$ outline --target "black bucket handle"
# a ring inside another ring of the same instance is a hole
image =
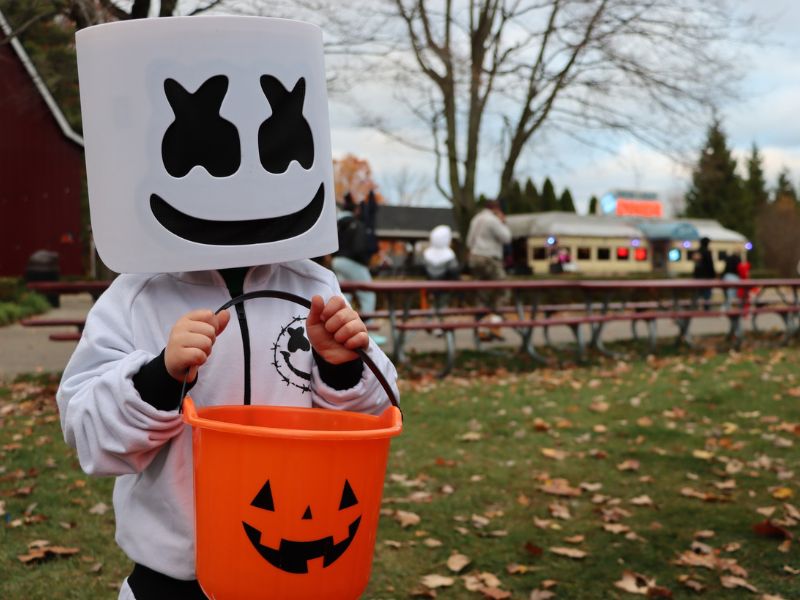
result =
[[[310,310],[311,302],[307,299],[292,293],[276,290],[256,290],[258,291],[248,292],[231,299],[225,303],[215,311],[215,314],[248,300],[258,298],[270,298],[281,299],[295,303],[304,307]],[[358,348],[353,350],[376,377],[386,393],[392,405],[402,412],[397,398],[386,378],[374,362],[363,349]],[[182,412],[183,399],[185,398],[189,369],[187,369],[182,386],[179,407],[179,413]]]

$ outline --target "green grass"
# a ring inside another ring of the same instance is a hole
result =
[[[747,581],[762,593],[798,598],[800,575],[791,575],[784,567],[800,569],[797,547],[781,553],[779,540],[756,535],[751,527],[766,518],[756,508],[777,507],[772,517],[794,532],[797,525],[785,517],[784,501],[800,506],[800,432],[798,348],[740,353],[675,355],[626,363],[608,362],[574,369],[527,371],[528,363],[514,355],[479,356],[467,353],[454,374],[441,383],[428,374],[433,362],[418,356],[412,370],[404,369],[403,398],[406,431],[393,441],[371,582],[365,598],[379,600],[429,593],[419,586],[423,575],[454,576],[453,586],[435,589],[438,598],[482,598],[482,593],[467,590],[461,575],[493,573],[513,598],[525,599],[547,579],[558,582],[550,589],[559,598],[634,598],[613,586],[626,569],[642,574],[671,590],[674,599],[697,596],[676,579],[685,574],[706,586],[703,598],[760,598],[743,589],[723,589],[718,571],[674,565],[679,555],[689,550],[697,530],[712,530],[713,537],[700,540],[747,570]],[[57,380],[47,376],[23,379],[0,390],[0,501],[5,502],[6,526],[0,530],[0,598],[109,598],[130,567],[113,542],[113,513],[92,514],[89,509],[101,502],[110,505],[111,480],[85,477],[62,440],[52,397]],[[80,548],[79,554],[25,566],[17,559],[36,538]],[[541,487],[560,478],[576,489],[582,483],[603,486],[573,498],[546,494]],[[625,509],[618,519],[638,536],[634,540],[603,530],[604,519],[615,510]],[[456,550],[472,560],[457,576],[447,569],[447,558]],[[548,550],[553,547],[574,547],[588,553],[584,559],[563,558]],[[395,518],[397,509],[417,514],[421,522],[403,529]],[[48,520],[10,527],[27,510]],[[555,502],[567,508],[572,518],[554,519],[548,507]],[[682,488],[713,495],[713,503],[681,494]],[[777,488],[787,488],[794,496],[783,501],[772,497]],[[638,471],[620,470],[623,461],[639,461]],[[653,506],[635,506],[630,500],[647,495]],[[712,484],[735,480],[735,489],[723,491]],[[34,486],[29,496],[9,495],[26,486]],[[513,563],[527,566],[514,575],[507,570]],[[585,536],[578,544],[564,540],[573,536]],[[425,544],[431,538],[442,543],[435,548]]]

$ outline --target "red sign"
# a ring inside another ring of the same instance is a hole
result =
[[[655,217],[663,217],[663,208],[661,203],[656,200],[643,200],[622,198],[618,198],[616,204],[616,210],[615,214],[618,216]]]

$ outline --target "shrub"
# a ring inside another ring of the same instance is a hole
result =
[[[22,292],[13,301],[4,301],[0,302],[0,327],[27,317],[45,312],[51,308],[45,297],[34,292]]]

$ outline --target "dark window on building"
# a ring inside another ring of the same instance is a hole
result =
[[[610,248],[605,247],[601,247],[597,249],[597,260],[606,260],[604,261],[610,260],[611,253]]]
[[[535,246],[533,249],[533,260],[547,260],[547,252],[545,246]]]
[[[577,247],[577,260],[591,260],[591,248],[587,247]]]
[[[617,260],[625,261],[629,260],[630,255],[630,251],[628,247],[617,247],[616,252]]]

